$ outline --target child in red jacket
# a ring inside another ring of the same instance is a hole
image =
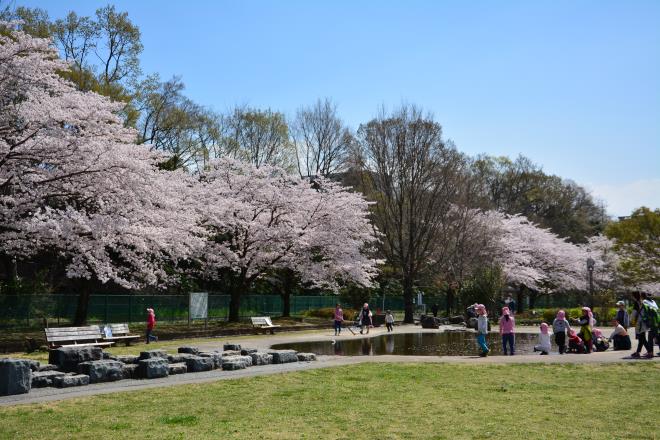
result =
[[[567,352],[580,353],[580,354],[585,353],[585,346],[582,340],[572,328],[569,332],[569,339],[568,348]]]
[[[158,338],[152,334],[156,322],[154,309],[150,308],[146,309],[148,315],[147,316],[146,344],[148,344],[152,341],[157,341]]]

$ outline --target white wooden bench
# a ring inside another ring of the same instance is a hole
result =
[[[274,325],[269,317],[251,317],[253,327],[264,330],[269,330],[271,334],[274,334],[274,329],[280,327],[280,325]]]
[[[67,346],[95,346],[104,347],[113,345],[114,342],[104,340],[103,334],[97,325],[82,327],[70,327],[48,328],[44,329],[46,340],[50,349]]]
[[[140,338],[140,336],[132,334],[129,329],[128,324],[124,323],[119,324],[107,324],[111,331],[111,336],[109,337],[105,335],[104,330],[104,326],[99,326],[102,333],[103,333],[104,337],[103,336],[104,341],[115,341],[113,342],[124,341],[128,347],[132,341]]]

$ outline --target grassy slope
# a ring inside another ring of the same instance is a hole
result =
[[[195,385],[187,385],[44,404],[0,409],[0,439],[81,439],[104,438],[139,439],[294,438],[361,439],[523,438],[528,439],[632,439],[655,438],[660,430],[657,414],[660,365],[655,363],[597,365],[473,365],[369,364]]]

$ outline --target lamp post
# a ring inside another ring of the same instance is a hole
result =
[[[589,306],[593,309],[593,298],[594,294],[593,279],[593,273],[595,265],[595,261],[590,257],[588,257],[586,261],[588,273],[589,292],[590,298],[589,302],[590,302]]]

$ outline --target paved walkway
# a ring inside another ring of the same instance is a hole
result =
[[[477,356],[396,356],[392,355],[372,356],[320,356],[316,362],[305,362],[251,367],[245,370],[231,371],[214,370],[207,372],[176,375],[161,379],[141,380],[129,380],[63,389],[51,388],[34,389],[29,394],[0,397],[0,406],[47,402],[103,394],[177,385],[201,383],[258,376],[365,363],[434,363],[507,364],[534,363],[595,364],[625,362],[660,362],[660,356],[650,360],[634,360],[629,357],[630,351],[608,351],[589,355],[579,355],[575,354],[543,356],[536,355],[496,356],[481,359]],[[335,338],[331,330],[298,334],[294,332],[263,336],[232,338],[244,346],[266,349],[275,344],[326,339],[348,339],[368,336],[348,334]],[[225,338],[221,341],[197,344],[202,349],[222,349],[222,345],[231,340]],[[395,330],[400,333],[409,332],[436,332],[439,330],[424,330],[414,326],[400,326]],[[517,327],[518,333],[537,333],[536,327]],[[370,336],[384,333],[386,329],[372,329]],[[610,329],[605,329],[604,334],[609,334]],[[180,345],[186,345],[184,340]]]

